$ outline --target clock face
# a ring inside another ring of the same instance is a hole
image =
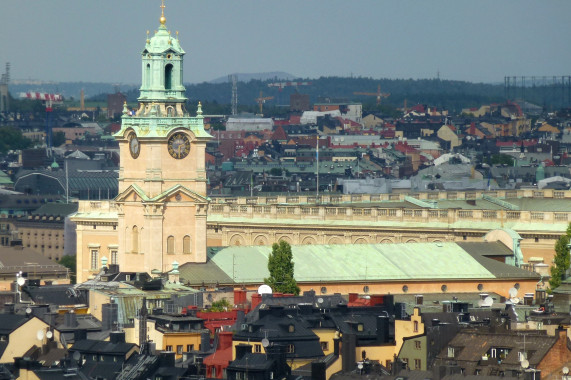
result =
[[[135,133],[134,134],[133,132],[129,134],[128,139],[129,148],[131,156],[135,159],[139,156],[140,150],[140,144],[138,139]]]
[[[190,141],[187,135],[183,133],[179,132],[174,134],[169,138],[168,143],[168,149],[169,153],[172,157],[176,159],[180,159],[184,158],[189,154],[190,150]]]

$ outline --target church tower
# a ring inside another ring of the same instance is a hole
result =
[[[206,193],[205,151],[206,143],[211,137],[204,129],[202,111],[199,103],[196,117],[190,116],[185,108],[186,97],[183,82],[183,57],[185,53],[179,42],[177,31],[175,38],[167,28],[163,3],[158,31],[150,39],[148,31],[145,47],[142,52],[142,81],[137,109],[132,113],[124,106],[121,130],[114,135],[120,145],[119,194],[116,199],[118,214],[118,254],[117,261],[122,271],[150,272],[154,270],[169,271],[173,263],[206,262],[206,219],[208,204]]]

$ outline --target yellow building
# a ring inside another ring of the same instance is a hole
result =
[[[15,357],[21,357],[30,350],[31,345],[41,346],[53,341],[58,348],[62,348],[60,341],[60,332],[35,316],[29,317],[24,315],[10,314],[2,314],[0,317],[0,324],[2,327],[0,330],[0,340],[6,345],[2,345],[2,350],[0,354],[0,363],[13,363]]]
[[[189,352],[197,350],[201,350],[203,335],[209,343],[210,338],[210,334],[209,330],[204,328],[203,320],[192,316],[166,315],[149,315],[146,319],[146,323],[147,340],[155,343],[156,349],[165,351],[174,352],[177,359],[182,358],[183,353]],[[136,335],[134,342],[141,346],[142,343],[138,337],[138,332],[141,328],[140,323],[145,319],[137,318],[134,325],[134,332]]]

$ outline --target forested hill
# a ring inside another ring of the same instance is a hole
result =
[[[264,107],[272,107],[278,105],[289,105],[289,96],[296,91],[310,95],[310,103],[333,101],[357,101],[366,104],[373,104],[377,101],[375,96],[354,95],[354,92],[376,93],[380,83],[382,93],[390,93],[390,97],[382,99],[383,104],[402,108],[405,98],[409,106],[416,104],[427,104],[439,107],[444,107],[452,111],[458,111],[463,108],[494,102],[504,101],[504,85],[432,79],[386,79],[335,77],[322,77],[317,79],[303,78],[296,81],[310,81],[310,86],[286,87],[280,92],[277,87],[268,87],[269,83],[283,81],[278,79],[238,81],[238,106],[254,106],[261,90],[264,97],[275,97],[266,102]],[[10,90],[14,97],[20,91],[36,91],[62,93],[68,100],[71,96],[78,100],[80,90],[84,89],[87,100],[102,102],[107,102],[107,94],[118,90],[127,94],[129,102],[135,102],[139,94],[139,86],[122,84],[117,86],[107,83],[95,83],[77,82],[63,83],[59,82],[38,86],[12,85]],[[206,82],[195,84],[186,84],[187,96],[192,103],[199,100],[205,103],[224,105],[229,105],[231,101],[231,84],[227,81],[219,83]]]
[[[355,95],[354,92],[376,93],[380,83],[382,93],[390,93],[389,97],[382,99],[382,103],[396,107],[402,107],[406,98],[408,106],[421,103],[458,111],[466,107],[478,106],[487,103],[504,101],[504,86],[500,85],[431,79],[416,80],[410,79],[384,79],[378,80],[366,78],[322,77],[318,79],[303,78],[298,81],[309,81],[312,85],[295,87],[286,87],[280,92],[276,87],[268,87],[269,81],[252,80],[246,83],[238,81],[238,103],[245,105],[254,105],[262,90],[264,97],[272,96],[275,98],[266,102],[266,106],[282,105],[289,104],[289,96],[296,91],[300,93],[309,95],[311,103],[331,101],[357,101],[365,103],[376,103],[376,96]],[[215,102],[219,104],[229,104],[231,100],[231,83],[212,84],[208,83],[187,85],[187,96],[192,103],[200,100],[204,102]],[[129,96],[130,100],[135,100],[138,95],[138,91],[134,91]]]

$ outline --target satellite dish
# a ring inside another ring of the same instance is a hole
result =
[[[324,301],[322,297],[319,297],[317,300],[318,304],[322,304]]]
[[[488,307],[492,306],[493,302],[493,298],[489,296],[487,297],[483,300],[484,302],[483,301],[484,306]]]
[[[529,366],[529,361],[526,359],[525,359],[521,361],[521,364],[522,368],[527,369]]]
[[[569,368],[565,366],[565,367],[562,368],[562,371],[564,375],[570,374],[569,373]]]
[[[517,296],[518,290],[514,287],[513,287],[509,289],[508,293],[510,298],[513,298]]]
[[[40,329],[41,330],[38,330],[36,335],[37,339],[37,340],[42,341],[44,337],[44,331]]]
[[[77,363],[81,358],[81,354],[77,351],[76,350],[73,354],[73,358]]]
[[[25,311],[26,311],[26,314],[31,314],[32,310],[29,306]]]
[[[25,278],[21,277],[18,277],[17,282],[17,283],[19,286],[23,286],[24,285],[26,281]]]
[[[270,342],[269,341],[267,338],[263,338],[261,342],[263,347],[268,347]]]
[[[359,362],[358,364],[358,368],[359,370],[363,369],[363,363]]]
[[[258,290],[258,294],[262,295],[263,294],[271,294],[273,293],[271,288],[269,285],[265,284],[264,284],[260,286],[259,286]]]
[[[49,339],[51,339],[53,336],[53,332],[51,331],[47,331],[46,333],[46,337]]]

